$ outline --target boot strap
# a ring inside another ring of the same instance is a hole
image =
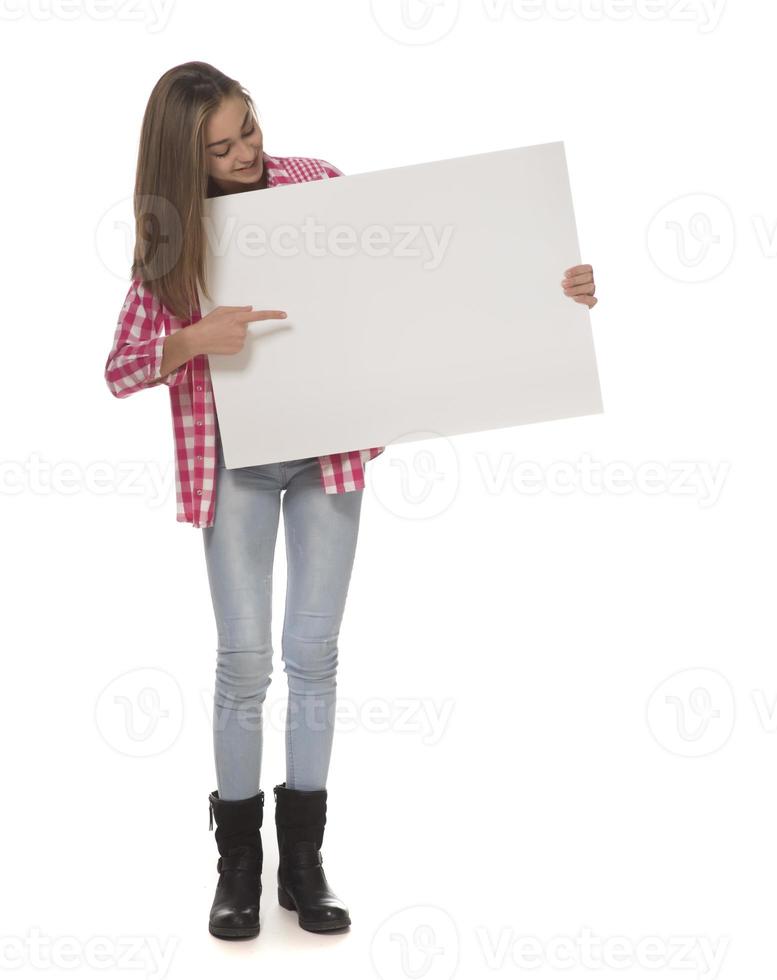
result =
[[[224,871],[245,871],[253,873],[261,873],[263,855],[257,848],[245,845],[239,845],[232,848],[218,858],[217,869],[220,873]]]
[[[223,857],[219,857],[217,864],[217,869],[218,873],[229,872],[243,871],[254,874],[261,874],[261,863],[258,858],[247,855],[235,857],[227,856],[225,861]]]

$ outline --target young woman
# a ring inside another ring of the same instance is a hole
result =
[[[142,124],[135,189],[136,241],[131,282],[105,368],[107,387],[119,398],[161,383],[169,387],[176,447],[177,520],[201,528],[218,638],[214,701],[213,732],[217,788],[209,796],[210,829],[215,815],[219,877],[209,917],[209,932],[223,939],[258,935],[263,855],[261,836],[264,794],[259,788],[262,756],[262,708],[271,678],[271,584],[279,515],[283,508],[288,575],[281,653],[289,686],[285,743],[286,781],[274,787],[276,830],[279,850],[278,899],[283,908],[296,911],[300,927],[320,933],[349,927],[349,911],[326,882],[321,855],[327,800],[326,784],[334,730],[338,638],[355,553],[367,462],[385,450],[379,447],[226,470],[208,369],[208,355],[240,353],[251,321],[286,316],[281,310],[253,311],[251,307],[219,307],[203,318],[198,308],[197,283],[208,293],[204,277],[205,244],[202,222],[203,198],[297,182],[341,176],[341,172],[322,159],[266,155],[253,101],[242,85],[204,62],[187,62],[164,73],[151,93]],[[578,303],[596,304],[591,266],[568,268],[563,291]]]

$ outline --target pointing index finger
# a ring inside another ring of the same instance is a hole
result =
[[[242,315],[242,318],[247,322],[251,321],[287,318],[287,314],[285,311],[273,310],[252,310]]]

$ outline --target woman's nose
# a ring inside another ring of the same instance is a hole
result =
[[[256,145],[244,140],[240,147],[239,159],[245,164],[249,163],[253,160],[257,153]]]

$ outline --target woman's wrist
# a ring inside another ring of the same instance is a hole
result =
[[[160,377],[163,377],[180,367],[197,354],[196,334],[192,335],[189,328],[182,328],[165,338],[162,363],[160,369]]]

